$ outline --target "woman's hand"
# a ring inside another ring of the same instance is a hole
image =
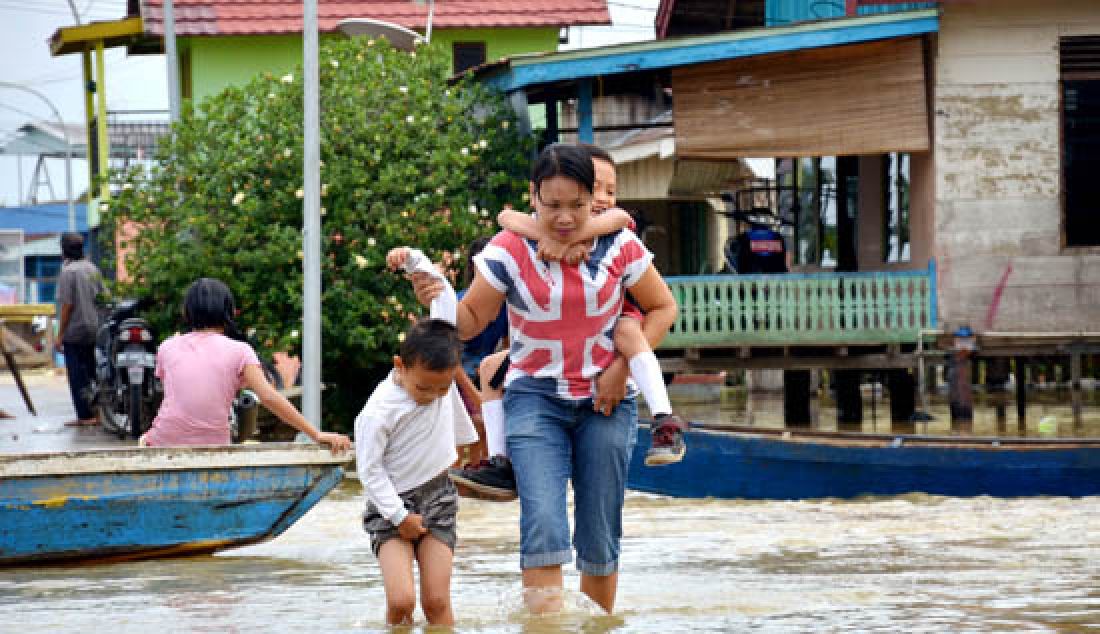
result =
[[[621,356],[616,356],[609,366],[598,376],[596,383],[596,392],[592,409],[606,416],[610,416],[615,407],[625,398],[627,381],[629,374],[627,364]]]
[[[444,285],[443,281],[426,272],[420,271],[409,275],[408,279],[412,282],[414,291],[419,302],[425,306],[430,306],[432,301],[441,294],[444,289]]]

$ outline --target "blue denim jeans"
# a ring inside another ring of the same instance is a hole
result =
[[[633,398],[622,401],[608,417],[592,410],[592,400],[570,401],[539,393],[506,391],[503,405],[507,429],[507,445],[515,472],[521,507],[521,569],[565,564],[572,559],[567,501],[567,483],[572,480],[574,495],[574,532],[572,544],[577,553],[577,568],[586,575],[605,576],[618,571],[626,479],[636,435],[637,411]]]

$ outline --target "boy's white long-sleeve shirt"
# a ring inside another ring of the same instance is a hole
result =
[[[418,405],[396,381],[392,371],[376,388],[355,421],[357,471],[366,496],[383,517],[388,518],[395,526],[400,524],[408,514],[399,495],[424,483],[440,474],[457,459],[456,445],[475,443],[478,436],[455,385],[442,397],[426,405]],[[452,287],[420,250],[412,250],[405,263],[406,272],[423,271],[431,274],[444,282],[444,291],[432,303],[429,316],[456,323],[457,299]]]

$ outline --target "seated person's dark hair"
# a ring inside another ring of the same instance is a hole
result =
[[[233,320],[235,313],[235,303],[231,292],[227,286],[219,280],[211,278],[200,278],[189,287],[185,295],[183,307],[184,318],[189,329],[196,330],[214,327],[223,327],[227,334],[236,334],[236,326]]]
[[[409,328],[399,350],[399,355],[406,366],[420,366],[432,371],[440,371],[454,368],[460,364],[461,358],[462,343],[458,336],[455,326],[443,320],[432,318],[423,318]]]

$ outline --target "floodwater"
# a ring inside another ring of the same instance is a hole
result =
[[[627,503],[622,574],[617,614],[606,617],[576,592],[577,578],[569,567],[567,609],[559,615],[534,617],[522,610],[517,552],[518,505],[462,500],[453,592],[459,632],[727,632],[888,631],[892,632],[1097,631],[1100,621],[1100,498],[962,499],[916,495],[843,501],[760,502],[674,499],[630,493]],[[0,570],[0,632],[367,632],[384,630],[382,579],[358,520],[362,505],[358,483],[349,480],[276,541],[205,557],[81,567]]]

